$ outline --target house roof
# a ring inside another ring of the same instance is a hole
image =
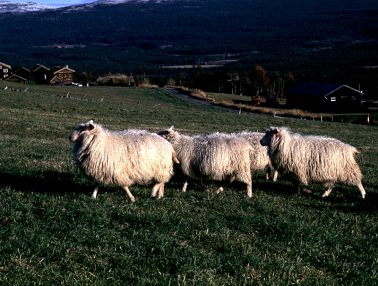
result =
[[[62,68],[58,67],[57,67],[53,69],[53,73],[56,74],[61,72],[65,70],[68,70],[70,72],[75,72],[75,70],[68,68],[68,65]]]
[[[17,75],[18,74],[14,74],[10,76],[9,76],[4,80],[6,81],[10,80],[8,79],[14,78],[14,77],[24,81],[26,81],[28,80],[22,77]]]
[[[46,70],[49,71],[50,69],[40,64],[38,64],[32,68],[31,71],[34,72],[35,72],[39,69],[41,69],[41,68]]]
[[[30,72],[30,70],[22,66],[18,66],[12,69],[14,70],[11,70],[15,73],[23,69],[27,71],[28,72]]]
[[[11,66],[0,62],[0,66],[3,66],[9,69],[11,69]]]
[[[286,91],[285,90],[285,94],[298,94],[305,95],[320,96],[325,97],[339,89],[343,87],[345,87],[362,94],[361,92],[346,85],[329,84],[313,83],[308,83],[302,82],[291,88]]]

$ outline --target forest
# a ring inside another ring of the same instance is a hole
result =
[[[260,65],[271,75],[277,73],[283,76],[291,72],[296,81],[324,82],[349,85],[354,88],[361,86],[367,96],[373,98],[378,96],[378,84],[376,80],[378,73],[378,3],[374,1],[286,1],[238,0],[234,1],[222,0],[153,2],[142,3],[133,2],[107,6],[99,5],[88,11],[70,11],[68,7],[56,11],[21,13],[0,13],[0,33],[2,37],[0,55],[0,61],[13,67],[21,65],[29,69],[38,63],[50,67],[68,65],[75,70],[77,75],[90,71],[94,77],[110,73],[131,73],[136,76],[147,75],[159,84],[171,78],[188,78],[192,82],[193,67],[202,66],[202,78],[210,77],[217,73],[231,73],[250,74]],[[191,68],[176,68],[184,65]],[[212,88],[215,92],[220,86]]]

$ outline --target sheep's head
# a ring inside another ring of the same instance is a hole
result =
[[[280,131],[276,128],[272,127],[268,129],[267,129],[265,134],[263,138],[260,140],[260,144],[263,146],[269,146],[272,141],[274,137],[280,134]]]
[[[172,138],[174,133],[175,133],[173,124],[169,129],[166,129],[158,132],[157,134],[165,139],[169,141],[170,138]]]
[[[79,125],[77,129],[72,132],[69,136],[69,140],[73,143],[77,142],[81,142],[86,134],[90,134],[94,131],[96,127],[93,122],[93,120],[90,121]]]

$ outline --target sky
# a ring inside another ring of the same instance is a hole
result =
[[[66,6],[78,5],[82,4],[89,3],[97,1],[98,0],[6,0],[4,1],[17,2],[33,2],[39,4],[53,6],[61,7]]]

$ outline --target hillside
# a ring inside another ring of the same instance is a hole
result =
[[[25,85],[7,84],[0,82],[0,218],[0,279],[4,285],[61,285],[284,285],[376,285],[378,269],[377,259],[378,197],[378,166],[378,127],[254,116],[222,111],[195,105],[179,99],[160,89],[92,87],[85,88],[69,87],[30,86],[27,92],[11,91],[11,87],[24,90]],[[206,182],[212,192],[204,192],[200,181],[190,181],[187,193],[181,193],[183,178],[178,174],[165,187],[164,197],[158,201],[151,198],[151,186],[132,185],[130,189],[137,201],[131,204],[122,188],[114,186],[101,186],[96,201],[90,197],[93,182],[82,176],[76,168],[68,136],[78,125],[91,119],[111,130],[138,128],[156,132],[175,124],[175,129],[186,135],[217,132],[262,131],[271,126],[289,126],[295,133],[331,136],[355,146],[360,153],[355,155],[364,177],[362,182],[368,194],[363,201],[357,187],[338,184],[328,198],[322,198],[324,187],[310,183],[311,194],[295,195],[293,183],[280,174],[276,183],[266,181],[263,171],[253,173],[253,199],[245,199],[245,186],[234,182],[221,194],[213,193],[220,182]]]
[[[223,66],[228,70],[242,68],[248,71],[257,64],[268,70],[292,71],[297,78],[318,77],[314,79],[346,83],[364,84],[364,90],[378,91],[377,84],[370,81],[377,73],[378,57],[378,5],[376,1],[296,1],[284,2],[280,1],[244,0],[228,1],[222,0],[194,1],[170,1],[141,3],[137,1],[114,5],[98,5],[86,10],[76,11],[67,7],[56,11],[34,12],[24,14],[10,13],[0,14],[1,25],[0,33],[7,36],[1,47],[1,61],[13,66],[22,65],[30,68],[37,63],[52,67],[58,65],[68,65],[79,72],[85,70],[87,66],[95,66],[99,75],[111,72],[136,73],[138,69],[153,74],[169,74],[178,70],[162,69],[163,66],[191,65],[195,64]]]

